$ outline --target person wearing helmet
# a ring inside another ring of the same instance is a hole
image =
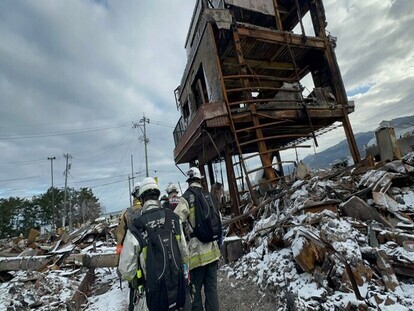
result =
[[[201,182],[202,176],[199,169],[195,167],[191,167],[187,174],[188,178],[187,180],[189,187],[182,196],[174,212],[178,214],[183,224],[189,224],[186,227],[186,235],[189,239],[188,243],[189,253],[189,263],[190,277],[195,289],[194,298],[192,304],[192,310],[219,310],[218,294],[217,289],[217,276],[218,262],[220,255],[220,249],[217,241],[204,243],[194,236],[192,229],[195,227],[195,209],[201,200],[195,199],[196,193],[207,193],[202,188]],[[205,302],[205,306],[203,307],[201,290],[204,286]],[[215,204],[217,209],[217,201]]]
[[[131,195],[133,198],[133,205],[125,210],[121,215],[118,222],[118,225],[115,232],[116,239],[117,241],[116,254],[120,254],[123,248],[124,242],[128,228],[132,226],[133,219],[137,218],[141,214],[141,210],[142,206],[140,201],[138,197],[139,193],[140,186],[138,185],[132,190]],[[135,293],[131,283],[129,281],[128,286],[130,289],[130,297],[134,297]],[[133,304],[130,303],[129,307],[129,311],[132,311],[134,308]],[[121,279],[121,275],[119,269],[117,269],[117,274]]]
[[[178,204],[179,203],[178,188],[175,184],[171,183],[167,186],[166,191],[168,196],[167,197],[164,201],[162,205],[164,208],[168,208],[174,211],[174,210]]]
[[[133,205],[125,210],[121,215],[119,219],[118,225],[115,233],[117,242],[117,246],[116,253],[119,254],[121,253],[123,243],[128,228],[131,224],[133,219],[138,216],[139,216],[141,208],[141,203],[138,197],[140,186],[138,185],[132,190],[131,195],[133,198]]]
[[[144,245],[140,244],[141,239],[137,238],[134,226],[141,224],[155,228],[163,226],[167,218],[167,211],[161,205],[159,200],[160,192],[158,185],[154,178],[147,177],[141,182],[138,197],[142,205],[142,213],[140,217],[134,220],[133,224],[128,230],[125,237],[124,246],[121,253],[118,267],[123,278],[135,283],[138,271],[142,271],[144,279],[149,277],[146,270],[147,263],[145,262],[147,251],[143,251]],[[188,266],[188,255],[187,246],[180,219],[177,215],[168,211],[173,216],[173,235],[177,240],[180,254],[184,263]],[[132,302],[135,311],[144,311],[148,310],[147,303],[145,297],[145,291],[143,292],[138,290],[134,296],[130,298],[130,306]],[[145,230],[141,237],[148,236],[148,235]],[[145,282],[143,286],[145,287]]]

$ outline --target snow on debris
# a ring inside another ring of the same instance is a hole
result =
[[[358,168],[354,168],[351,175],[328,179],[324,176],[314,177],[306,181],[296,181],[284,198],[279,196],[277,200],[285,202],[285,207],[277,202],[278,208],[266,207],[262,216],[256,221],[254,229],[243,237],[248,251],[243,257],[222,267],[226,272],[226,276],[238,279],[247,278],[264,289],[267,295],[278,295],[282,302],[278,310],[342,310],[346,309],[379,310],[414,310],[414,204],[414,176],[412,168],[414,160],[413,152],[397,163],[391,163],[384,169],[370,169],[365,173],[357,173]],[[343,203],[338,205],[339,211],[325,210],[306,212],[306,207],[314,205],[315,201],[328,202],[333,192]],[[398,202],[399,209],[387,211],[383,206],[378,206],[371,196],[372,191],[385,191],[381,193]],[[384,222],[343,216],[343,210],[347,208],[359,208],[365,213],[364,217],[372,213]],[[355,294],[346,266],[351,267],[361,299]],[[345,206],[358,201],[351,200],[353,193],[362,192],[362,206]],[[375,190],[363,192],[369,187]],[[392,175],[386,172],[391,169]],[[401,169],[403,162],[405,169]]]
[[[323,171],[307,180],[298,180],[288,187],[281,189],[275,197],[258,212],[253,229],[248,230],[240,237],[227,237],[224,243],[238,243],[242,240],[246,250],[242,257],[221,267],[229,278],[246,279],[260,287],[266,295],[276,295],[281,301],[277,311],[292,310],[337,310],[352,309],[373,310],[414,310],[414,220],[414,152],[401,159],[376,168],[363,167],[345,168],[338,171]],[[0,311],[27,310],[67,310],[69,301],[78,290],[88,271],[76,261],[62,266],[55,264],[40,273],[36,269],[8,272],[10,280],[0,283]],[[94,282],[86,300],[80,307],[84,310],[123,310],[127,309],[129,289],[126,282],[120,283],[115,268],[96,268]],[[108,243],[108,235],[99,241],[103,231],[85,228],[67,244],[51,246],[38,245],[39,256],[51,248],[57,257],[70,251],[82,256],[102,256],[115,253],[114,243]],[[21,249],[22,253],[34,251],[25,247],[25,241],[19,240],[4,247]],[[2,257],[0,264],[12,260],[16,257]],[[361,297],[357,296],[356,289]]]

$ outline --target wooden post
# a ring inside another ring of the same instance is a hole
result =
[[[228,182],[229,187],[229,191],[232,203],[232,206],[231,211],[234,216],[236,216],[240,214],[239,209],[239,199],[237,191],[237,186],[233,169],[233,165],[231,155],[230,149],[228,145],[226,145],[225,159],[225,163]]]

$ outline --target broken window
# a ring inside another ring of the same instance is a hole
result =
[[[187,99],[182,107],[182,115],[184,119],[188,119],[188,118],[190,114],[189,103]]]
[[[208,96],[206,84],[205,79],[204,72],[202,64],[200,64],[200,66],[197,72],[193,81],[192,87],[192,91],[194,95],[195,103],[196,110],[198,110],[202,104],[208,102]]]

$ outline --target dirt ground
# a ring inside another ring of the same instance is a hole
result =
[[[279,306],[276,295],[263,291],[250,280],[244,279],[238,280],[233,277],[228,278],[224,270],[220,269],[218,273],[218,287],[220,307],[220,311],[245,311],[249,310],[262,311],[277,311]]]

